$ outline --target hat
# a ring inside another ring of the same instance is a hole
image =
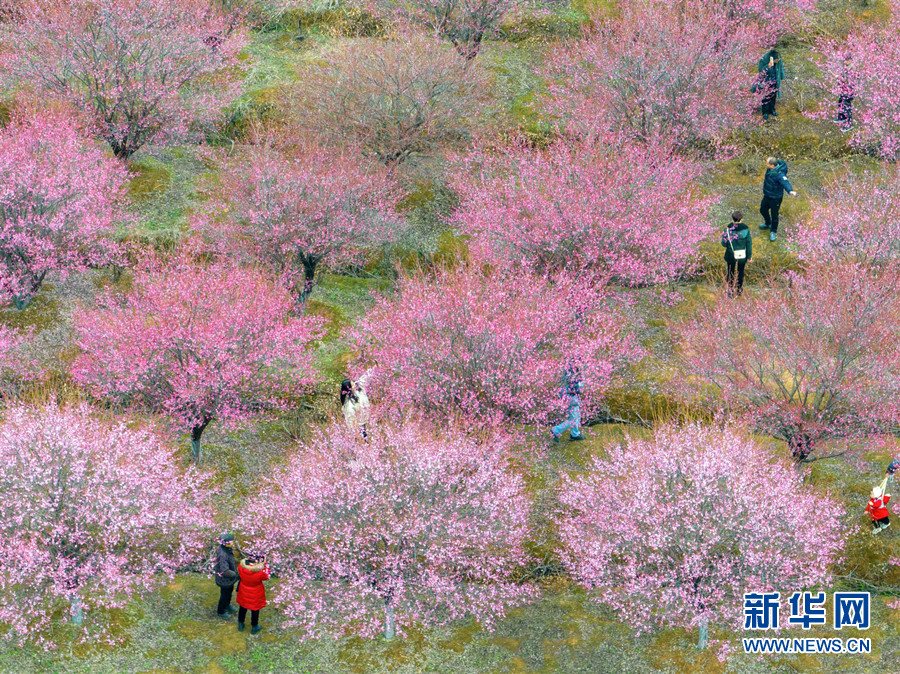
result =
[[[235,538],[233,534],[229,533],[223,533],[220,537],[221,542],[226,542],[233,541]]]
[[[872,488],[871,497],[874,498],[878,498],[882,496],[882,491],[880,486],[875,486]]]

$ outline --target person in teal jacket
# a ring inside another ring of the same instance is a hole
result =
[[[758,85],[765,93],[762,102],[762,111],[764,120],[768,119],[769,115],[778,116],[775,108],[776,100],[781,97],[781,86],[784,75],[783,61],[779,52],[773,48],[761,58],[758,65],[759,75]]]
[[[574,442],[585,439],[581,432],[581,402],[580,395],[584,388],[584,381],[580,369],[575,365],[570,364],[563,373],[562,384],[559,394],[564,403],[567,418],[561,423],[551,429],[551,441],[558,443],[561,436],[566,430],[570,431],[569,439]]]
[[[721,238],[721,244],[725,249],[724,257],[727,267],[726,281],[728,295],[742,295],[745,266],[752,258],[752,237],[749,229],[743,222],[743,213],[737,210],[731,214],[732,222],[724,228]]]

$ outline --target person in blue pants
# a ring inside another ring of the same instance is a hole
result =
[[[566,430],[570,431],[570,440],[580,440],[584,439],[580,429],[581,421],[581,404],[580,395],[584,387],[584,382],[577,368],[568,368],[564,380],[560,393],[566,404],[567,415],[564,421],[551,429],[552,440],[558,443],[560,437]]]

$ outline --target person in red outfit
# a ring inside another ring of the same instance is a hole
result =
[[[887,505],[890,499],[890,495],[883,495],[881,486],[875,486],[872,490],[870,499],[866,508],[873,523],[873,534],[876,534],[889,526],[889,513],[887,509]]]
[[[248,556],[242,559],[238,567],[238,572],[240,580],[237,593],[237,602],[239,607],[238,616],[238,630],[243,632],[247,611],[251,611],[251,634],[257,634],[262,628],[259,624],[259,612],[266,604],[265,588],[263,582],[270,578],[270,572],[265,557]]]

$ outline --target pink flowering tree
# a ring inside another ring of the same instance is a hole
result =
[[[192,458],[201,461],[201,434],[214,419],[232,425],[266,412],[290,406],[290,398],[305,393],[316,378],[308,345],[321,335],[320,320],[314,317],[294,318],[289,316],[293,303],[287,291],[273,285],[257,271],[222,265],[197,266],[185,254],[167,266],[152,265],[135,273],[132,291],[123,296],[111,291],[101,297],[98,308],[82,308],[75,317],[76,343],[82,351],[72,367],[72,377],[95,395],[164,415],[191,433]]]
[[[694,271],[699,258],[699,245],[715,228],[709,216],[713,198],[703,195],[691,184],[704,171],[701,162],[675,155],[664,144],[585,147],[576,143],[560,142],[545,152],[513,147],[497,154],[475,151],[459,165],[451,181],[461,200],[453,221],[459,231],[473,236],[472,248],[488,259],[499,258],[524,265],[538,273],[585,269],[606,273],[623,285],[643,285],[669,282]]]
[[[759,31],[773,44],[782,33],[798,27],[814,16],[817,10],[818,0],[657,0],[667,5],[688,12],[699,12],[713,16],[718,16],[725,20],[741,22],[752,22],[755,29]]]
[[[552,51],[547,70],[549,95],[545,110],[558,119],[567,133],[591,138],[622,134],[644,141],[664,137],[678,148],[706,150],[719,148],[731,132],[753,123],[753,109],[761,94],[750,93],[755,76],[747,67],[762,44],[751,24],[726,19],[714,12],[685,12],[679,7],[659,2],[640,0],[622,5],[618,17],[598,20],[596,28],[579,41],[562,45]]]
[[[302,308],[313,288],[318,269],[361,261],[366,254],[393,240],[402,229],[403,221],[394,208],[400,194],[396,182],[380,167],[369,166],[340,152],[316,146],[307,146],[289,158],[267,146],[249,147],[239,159],[225,166],[214,190],[219,198],[213,201],[211,212],[197,219],[196,228],[220,243],[230,252],[263,264],[278,274],[295,296],[298,309]]]
[[[757,441],[734,431],[691,426],[659,430],[651,440],[631,440],[594,461],[587,475],[564,479],[559,498],[564,510],[559,523],[564,565],[584,587],[595,592],[595,599],[612,607],[623,620],[642,633],[657,626],[698,628],[700,648],[707,646],[709,623],[724,624],[738,630],[743,627],[743,594],[748,592],[795,591],[826,585],[843,546],[840,504],[806,487],[801,476]]]
[[[224,38],[224,20],[211,11],[208,3],[197,0],[71,0],[61,3],[24,0],[22,21],[4,25],[5,37],[15,47],[6,57],[7,78],[23,87],[37,87],[44,95],[61,97],[92,116],[100,136],[107,140],[118,157],[127,158],[147,143],[177,142],[198,136],[204,127],[217,122],[223,107],[235,100],[239,92],[235,78],[238,62],[235,58],[243,43],[239,30]]]
[[[104,423],[94,418],[87,406],[60,408],[53,403],[36,408],[18,405],[6,410],[0,429],[0,507],[4,513],[0,526],[5,552],[0,561],[0,614],[7,638],[31,641],[49,649],[56,645],[46,634],[62,610],[79,630],[78,641],[113,640],[99,617],[84,621],[85,615],[93,617],[98,610],[123,607],[129,600],[147,592],[203,554],[212,521],[207,507],[208,493],[199,474],[194,469],[183,470],[171,450],[149,431],[130,428],[126,422]]]
[[[811,214],[792,229],[791,242],[801,260],[812,262],[834,262],[851,261],[876,269],[881,268],[900,258],[900,172],[894,165],[886,165],[874,173],[868,172],[858,175],[849,174],[835,177],[826,185],[824,197],[813,200]]]
[[[30,331],[22,331],[11,328],[5,325],[0,325],[0,398],[7,399],[13,397],[21,390],[23,383],[34,380],[42,374],[42,369],[27,353],[31,335]]]
[[[326,137],[332,144],[359,148],[365,154],[388,166],[395,166],[416,156],[436,153],[445,145],[461,146],[469,143],[489,122],[491,90],[486,72],[476,64],[466,65],[449,46],[432,37],[412,33],[402,35],[396,40],[355,40],[339,45],[320,62],[303,69],[296,85],[288,90],[287,104],[291,112],[287,125],[309,135]]]
[[[524,547],[528,537],[530,503],[521,477],[509,471],[504,454],[507,444],[498,438],[482,444],[454,432],[443,435],[411,425],[395,428],[384,424],[370,429],[368,441],[341,423],[317,433],[283,470],[269,480],[237,526],[268,555],[281,577],[275,602],[286,612],[288,625],[302,627],[308,636],[353,633],[370,638],[381,631],[388,640],[416,625],[441,625],[470,615],[487,627],[509,607],[534,597],[535,590],[514,580],[529,559]]]
[[[69,273],[108,263],[117,259],[117,249],[111,238],[117,225],[124,217],[123,202],[128,175],[122,166],[82,136],[82,130],[69,113],[59,110],[47,110],[31,114],[15,114],[8,127],[0,129],[0,293],[5,301],[12,301],[18,309],[26,308],[48,274],[53,273],[63,278]]]
[[[793,460],[802,463],[824,457],[819,449],[824,440],[893,431],[900,421],[900,303],[895,270],[876,279],[860,264],[813,266],[805,276],[792,275],[787,284],[770,293],[743,298],[740,303],[721,298],[713,305],[702,307],[693,318],[675,328],[678,349],[674,365],[682,374],[672,386],[713,410],[723,408],[761,431],[787,441]]]
[[[278,19],[290,8],[299,4],[314,4],[313,2],[299,3],[295,0],[212,0],[219,8],[226,18],[225,34],[229,34],[235,31],[240,25],[262,26]]]
[[[433,279],[412,276],[401,279],[397,298],[382,297],[360,321],[353,336],[361,355],[361,365],[372,365],[370,387],[401,409],[418,412],[439,422],[462,416],[471,427],[501,422],[545,423],[563,408],[558,392],[567,367],[580,367],[585,383],[583,415],[589,416],[601,408],[603,395],[628,365],[642,353],[627,325],[622,297],[590,278],[575,282],[563,277],[554,281],[506,269],[485,273],[476,264],[453,271],[438,271]]]
[[[900,46],[896,38],[900,30],[900,2],[892,0],[890,17],[885,25],[858,24],[843,41],[823,40],[818,46],[821,53],[820,65],[823,75],[820,84],[830,96],[818,114],[831,116],[838,112],[840,96],[855,96],[852,105],[853,117],[859,128],[850,138],[850,144],[856,149],[873,152],[882,158],[893,161],[900,157]]]
[[[535,4],[533,0],[355,0],[358,5],[379,15],[397,18],[403,21],[409,21],[422,25],[430,32],[451,42],[461,56],[470,61],[477,57],[485,38],[490,37],[507,15]]]

